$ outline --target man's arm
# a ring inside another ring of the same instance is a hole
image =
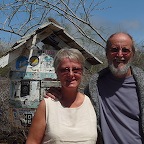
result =
[[[43,97],[48,98],[49,98],[49,97],[56,100],[57,99],[61,99],[62,98],[61,89],[60,87],[51,87],[46,91],[46,95]]]

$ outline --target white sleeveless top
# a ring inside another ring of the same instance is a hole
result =
[[[96,144],[97,136],[97,126],[96,115],[93,107],[90,100],[87,96],[85,96],[84,101],[81,106],[80,106],[76,108],[69,108],[63,107],[59,101],[52,100],[51,98],[46,98],[44,99],[46,104],[46,124],[47,122],[45,134],[43,140],[43,144],[74,144],[72,143],[81,144]]]

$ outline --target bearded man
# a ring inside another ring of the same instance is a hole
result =
[[[104,69],[98,73],[93,75],[88,85],[85,89],[85,94],[89,95],[95,109],[97,117],[97,121],[98,131],[99,135],[97,143],[100,144],[104,143],[105,144],[144,144],[144,72],[140,69],[136,67],[132,66],[132,62],[135,52],[134,42],[132,37],[128,33],[119,32],[121,33],[116,33],[110,36],[107,41],[106,48],[106,55],[108,62],[108,67]]]

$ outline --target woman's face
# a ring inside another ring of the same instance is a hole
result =
[[[56,72],[57,76],[61,83],[62,88],[63,87],[72,88],[78,88],[78,87],[80,84],[83,72],[82,66],[81,63],[71,60],[68,58],[64,58],[60,63]]]

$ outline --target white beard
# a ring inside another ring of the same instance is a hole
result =
[[[128,71],[131,65],[132,60],[128,60],[130,61],[122,67],[120,68],[115,68],[112,62],[108,61],[109,67],[113,75],[120,76],[125,75]]]

